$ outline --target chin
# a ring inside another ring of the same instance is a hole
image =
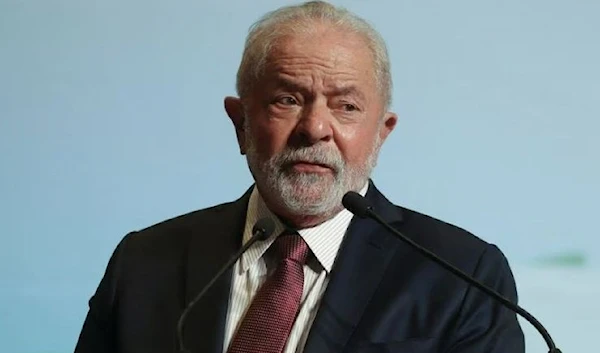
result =
[[[317,185],[308,186],[306,185],[290,185],[282,187],[280,194],[281,200],[290,213],[300,216],[319,216],[328,214],[338,209],[341,205],[341,197],[339,197],[337,190],[330,182],[324,187]]]
[[[283,189],[288,189],[288,194],[296,199],[303,200],[307,203],[311,204],[324,202],[332,192],[333,192],[337,189],[337,185],[332,180],[323,178],[309,183],[291,183],[286,188],[284,185]]]
[[[286,200],[287,202],[284,201],[286,210],[289,215],[296,217],[306,217],[327,218],[333,213],[338,209],[331,206],[333,205],[315,203],[315,204],[300,203],[290,202],[290,200]]]

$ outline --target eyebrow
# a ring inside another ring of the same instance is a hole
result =
[[[353,84],[343,85],[337,87],[329,88],[325,90],[325,96],[347,96],[352,95],[357,97],[358,99],[365,100],[364,94]],[[293,81],[281,77],[277,77],[275,81],[275,88],[281,88],[287,90],[301,92],[308,92],[311,90],[306,87]]]
[[[355,96],[359,99],[364,100],[365,98],[364,94],[354,85],[348,85],[344,86],[336,87],[330,90],[326,90],[326,95],[331,96]]]
[[[282,88],[286,90],[295,91],[299,91],[304,92],[308,91],[308,89],[297,83],[280,77],[277,77],[274,86],[277,88]]]

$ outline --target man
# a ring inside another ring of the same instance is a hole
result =
[[[93,298],[75,352],[174,352],[178,350],[176,325],[183,310],[225,262],[250,237],[254,223],[265,216],[275,221],[277,227],[269,239],[255,243],[194,307],[184,324],[183,341],[189,351],[207,353],[268,352],[381,352],[516,353],[524,351],[523,336],[515,315],[408,247],[372,221],[355,218],[341,206],[342,195],[351,190],[361,193],[390,224],[424,246],[514,301],[518,298],[510,268],[499,249],[456,227],[388,202],[369,178],[381,146],[396,125],[397,115],[388,111],[391,94],[391,79],[386,47],[379,35],[365,22],[346,11],[319,1],[283,8],[266,15],[250,30],[237,78],[238,98],[226,97],[225,108],[234,125],[241,154],[245,155],[255,183],[239,200],[184,215],[127,235],[120,243]]]

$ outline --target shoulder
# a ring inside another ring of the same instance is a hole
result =
[[[125,238],[126,245],[128,249],[135,249],[146,251],[158,251],[163,252],[170,248],[184,246],[189,243],[190,239],[197,236],[202,236],[218,228],[224,224],[233,222],[237,219],[244,218],[244,207],[241,207],[244,200],[240,199],[235,201],[220,204],[197,210],[171,218],[130,233]]]
[[[170,283],[179,279],[184,272],[190,253],[193,244],[206,248],[212,248],[218,237],[214,236],[218,231],[245,219],[243,199],[221,204],[180,215],[129,233],[122,238],[111,256],[105,277],[109,278],[112,284],[112,288],[146,287],[152,283]],[[148,281],[149,276],[153,277],[152,281]]]
[[[411,239],[440,257],[468,273],[473,274],[482,263],[494,263],[508,266],[506,259],[502,251],[495,245],[474,234],[470,231],[459,226],[413,210],[399,206],[395,206],[403,216],[403,223],[402,227]]]
[[[497,246],[486,241],[481,237],[462,227],[426,214],[400,205],[389,199],[375,187],[372,182],[366,197],[373,209],[377,212],[395,228],[416,243],[456,266],[469,273],[473,273],[478,264],[483,257],[492,257],[501,260],[504,256]]]
[[[150,262],[155,263],[166,262],[170,263],[182,261],[192,240],[199,238],[209,247],[214,238],[211,235],[233,223],[243,222],[247,206],[248,192],[236,200],[193,211],[162,221],[141,229],[130,232],[120,242],[117,249],[130,265],[141,264]]]
[[[395,207],[403,213],[403,219],[416,236],[422,241],[435,245],[445,245],[454,248],[478,249],[487,247],[490,244],[470,231],[458,225],[400,206]]]
[[[204,227],[213,225],[215,222],[220,220],[220,215],[235,203],[229,202],[194,211],[171,218],[132,232],[130,236],[133,239],[130,241],[147,242],[159,242],[169,240],[176,240],[176,238],[184,238],[191,235],[193,231]]]

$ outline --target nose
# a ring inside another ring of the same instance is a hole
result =
[[[295,143],[302,145],[313,145],[322,142],[328,142],[333,138],[332,119],[331,113],[326,105],[322,105],[315,102],[314,103],[306,106],[296,126],[293,137],[296,139]]]

